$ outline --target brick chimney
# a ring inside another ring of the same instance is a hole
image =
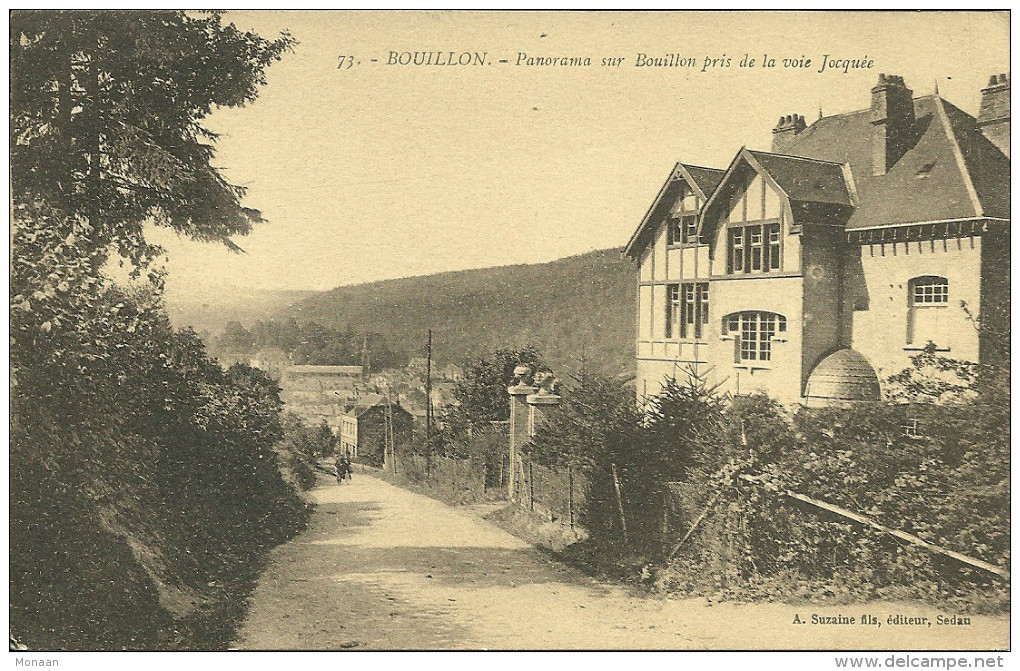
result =
[[[993,75],[990,78],[988,86],[981,91],[982,95],[977,125],[980,132],[1004,153],[1008,158],[1010,154],[1010,83],[1008,74]]]
[[[877,85],[871,89],[872,158],[873,175],[884,175],[905,154],[913,139],[915,124],[915,119],[912,92],[905,84],[901,76],[880,74]]]
[[[781,154],[783,150],[795,136],[806,128],[806,123],[804,117],[797,114],[781,117],[773,131],[772,152]]]

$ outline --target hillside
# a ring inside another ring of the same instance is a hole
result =
[[[433,328],[433,356],[440,364],[464,362],[502,346],[536,345],[555,369],[562,373],[578,370],[583,352],[591,366],[611,374],[631,373],[634,367],[635,289],[634,268],[617,249],[600,250],[547,263],[469,270],[341,287],[306,298],[277,313],[279,317],[339,326],[351,325],[360,332],[381,332],[392,349],[414,356],[424,355],[427,328]]]
[[[284,290],[269,290],[226,286],[199,292],[192,291],[186,297],[169,289],[165,297],[166,309],[175,328],[191,327],[200,333],[219,333],[228,322],[235,321],[247,326],[256,320],[284,310],[292,304],[317,293],[312,291]]]

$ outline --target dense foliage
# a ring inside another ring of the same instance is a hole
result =
[[[763,394],[722,399],[694,373],[682,383],[670,382],[642,416],[629,409],[633,398],[623,386],[593,375],[581,376],[564,394],[564,406],[541,426],[530,449],[540,463],[580,466],[588,484],[582,518],[596,555],[608,559],[628,556],[660,564],[660,582],[670,589],[787,598],[798,593],[843,598],[912,597],[946,601],[977,598],[983,605],[1000,605],[1009,586],[990,574],[781,494],[789,490],[843,508],[932,543],[998,566],[1009,566],[1009,435],[1008,378],[1004,372],[933,358],[924,352],[898,380],[903,384],[898,403],[861,403],[845,407],[801,408],[793,414]],[[620,502],[616,499],[613,464],[620,484]],[[933,395],[954,402],[931,403]]]
[[[612,464],[616,464],[627,498],[628,507],[633,509],[631,495],[643,490],[631,489],[632,479],[641,468],[641,417],[634,403],[633,392],[619,382],[585,369],[574,378],[563,396],[563,405],[543,422],[528,449],[536,463],[562,467],[569,466],[584,476],[588,483],[585,506],[580,512],[581,522],[594,539],[622,545],[623,537],[615,496],[615,485],[612,478]]]
[[[225,644],[224,620],[198,609],[200,602],[217,603],[227,586],[238,589],[248,577],[256,557],[301,525],[304,507],[281,477],[273,446],[281,437],[278,387],[258,370],[239,365],[225,371],[207,357],[193,332],[174,332],[150,287],[125,289],[83,270],[88,262],[77,263],[75,245],[60,237],[54,214],[18,206],[13,233],[11,332],[12,410],[11,455],[11,633],[32,648],[200,647]]]
[[[456,385],[453,393],[458,405],[452,407],[444,419],[455,434],[465,434],[472,430],[486,430],[495,422],[505,422],[509,420],[509,398],[506,389],[513,383],[515,367],[522,365],[528,366],[534,371],[544,367],[539,351],[533,346],[527,345],[520,348],[501,348],[472,362],[466,367],[463,380]]]
[[[260,218],[259,213],[240,204],[244,189],[229,184],[211,164],[216,136],[201,123],[215,106],[236,107],[253,101],[265,79],[265,69],[294,44],[287,34],[273,41],[222,22],[219,12],[197,16],[178,11],[75,11],[19,10],[11,13],[10,31],[11,85],[11,169],[13,198],[20,203],[43,201],[67,214],[65,235],[72,234],[94,249],[113,248],[142,267],[158,252],[145,241],[141,226],[150,221],[197,239],[227,241],[229,236],[246,234]]]
[[[292,318],[285,322],[274,320],[256,321],[249,330],[237,321],[228,323],[214,345],[216,352],[229,356],[243,355],[249,356],[263,350],[278,350],[289,356],[290,362],[297,365],[368,365],[373,370],[403,367],[407,361],[407,355],[401,356],[390,350],[384,337],[380,333],[361,334],[349,325],[343,328],[324,326],[314,321],[299,323]]]
[[[277,451],[283,463],[285,477],[296,489],[309,490],[316,482],[315,467],[318,460],[334,457],[338,444],[338,440],[325,421],[314,427],[306,425],[300,418],[290,413],[282,415],[283,438],[277,445]]]
[[[281,475],[275,447],[281,437],[279,388],[261,372],[243,365],[224,370],[208,357],[194,332],[173,330],[162,307],[159,272],[126,286],[110,281],[105,271],[112,260],[125,260],[140,277],[158,252],[143,239],[142,225],[150,221],[204,241],[248,232],[259,213],[240,205],[241,189],[229,185],[210,164],[215,138],[200,123],[214,106],[237,106],[253,100],[266,68],[292,44],[287,35],[273,41],[235,29],[215,13],[197,17],[180,12],[18,11],[11,13],[11,148],[13,213],[10,298],[11,428],[11,636],[30,647],[55,649],[221,647],[229,641],[238,603],[266,551],[302,525],[305,507]]]
[[[670,580],[690,590],[746,592],[752,590],[787,592],[792,588],[846,598],[913,597],[944,601],[983,595],[983,602],[1003,596],[1008,586],[988,573],[873,530],[845,518],[781,496],[776,492],[793,491],[849,510],[932,543],[999,566],[1009,565],[1009,439],[1004,406],[991,399],[955,405],[870,403],[851,406],[801,410],[792,417],[765,396],[740,398],[726,410],[726,439],[700,458],[699,467],[679,490],[680,528],[685,530],[707,508],[707,520],[679,553]]]

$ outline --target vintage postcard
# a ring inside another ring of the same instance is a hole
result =
[[[821,651],[782,657],[787,665],[1001,668],[1010,651],[1010,12],[915,12],[113,11],[16,10],[10,13],[11,233],[10,644],[16,666],[56,666],[64,654],[87,650],[390,651]],[[308,656],[304,664],[372,663],[372,658]]]

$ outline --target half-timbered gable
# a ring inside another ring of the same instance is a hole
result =
[[[700,351],[707,340],[710,305],[707,284],[711,271],[708,240],[700,234],[700,212],[722,175],[722,170],[677,163],[626,248],[626,253],[638,261],[637,355],[639,368],[648,371],[648,378],[658,379],[672,374],[677,362],[695,362],[702,358]]]

